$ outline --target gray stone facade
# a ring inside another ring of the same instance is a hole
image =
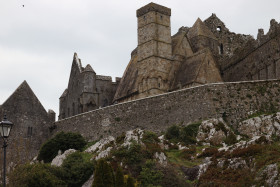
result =
[[[85,67],[82,67],[81,61],[75,52],[73,59],[71,71],[67,89],[63,93],[59,100],[60,101],[59,108],[60,106],[59,117],[60,120],[68,117],[99,108],[100,107],[104,107],[112,104],[113,98],[118,85],[119,78],[116,78],[117,82],[112,82],[112,78],[108,76],[96,75],[95,71],[92,68],[89,64]]]
[[[37,155],[41,145],[46,141],[50,134],[49,128],[51,128],[55,121],[55,114],[52,110],[46,111],[27,83],[25,80],[15,91],[0,107],[0,118],[2,122],[4,114],[6,114],[9,121],[14,123],[10,136],[8,139],[7,156],[8,170],[9,172],[10,167],[14,167],[19,164],[26,163],[24,162],[29,161]],[[0,169],[2,168],[3,160],[3,155],[1,150],[0,159]],[[2,138],[0,140],[0,144],[3,145]],[[2,169],[1,169],[0,173],[1,175]]]

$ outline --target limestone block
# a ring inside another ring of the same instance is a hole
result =
[[[138,61],[140,61],[146,58],[150,57],[154,55],[157,55],[157,44],[158,42],[154,40],[152,40],[150,41],[138,46]]]
[[[156,23],[167,26],[170,26],[170,16],[168,15],[163,14],[155,11],[151,11],[139,17],[138,18],[138,28],[139,28],[151,23]]]
[[[172,48],[171,44],[164,43],[162,42],[158,42],[158,49],[157,47],[158,52],[158,56],[161,57],[171,59],[172,55]]]

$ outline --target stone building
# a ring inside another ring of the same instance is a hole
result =
[[[175,35],[171,36],[170,29],[170,22],[171,10],[166,7],[151,3],[137,10],[138,30],[138,46],[131,54],[131,59],[124,73],[116,92],[114,99],[115,103],[127,101],[163,93],[188,87],[215,82],[232,82],[250,80],[280,79],[280,24],[273,19],[270,24],[271,24],[269,32],[265,35],[262,29],[259,30],[258,38],[255,40],[251,35],[236,34],[230,31],[220,19],[214,13],[203,22],[199,17],[192,27],[181,27]]]
[[[250,35],[237,34],[230,31],[222,21],[214,14],[213,14],[203,22],[199,17],[191,27],[181,27],[175,35],[171,36],[170,20],[171,14],[171,9],[154,3],[150,3],[136,11],[138,27],[138,45],[131,53],[131,59],[121,79],[117,79],[116,83],[111,82],[111,77],[97,76],[90,66],[82,67],[79,59],[74,54],[74,58],[70,77],[68,87],[60,98],[60,112],[59,119],[61,119],[94,109],[116,103],[128,101],[168,92],[180,89],[209,83],[220,82],[232,82],[250,80],[280,79],[280,62],[279,58],[280,44],[280,25],[275,20],[271,20],[271,24],[269,32],[265,35],[262,29],[259,30],[258,38],[256,40]],[[105,85],[106,88],[100,88]]]
[[[86,65],[86,67],[82,67],[81,61],[75,52],[73,59],[71,71],[67,89],[63,93],[59,99],[60,103],[59,119],[63,119],[72,116],[85,112],[96,109],[100,107],[104,107],[112,104],[113,98],[117,88],[120,78],[116,78],[116,82],[112,82],[112,78],[109,76],[97,75],[90,65]]]
[[[5,113],[7,116],[8,120],[14,123],[10,136],[8,139],[7,156],[7,161],[9,168],[25,162],[30,160],[36,156],[40,147],[46,140],[49,136],[49,130],[53,125],[55,121],[55,114],[52,110],[46,111],[25,80],[4,103],[0,107],[0,117],[2,122]],[[3,154],[0,154],[0,165],[2,169]],[[0,144],[3,145],[1,137]]]

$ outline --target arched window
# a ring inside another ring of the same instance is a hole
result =
[[[219,32],[221,32],[222,31],[221,26],[219,26],[215,29]]]

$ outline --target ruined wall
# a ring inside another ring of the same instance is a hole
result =
[[[228,83],[218,83],[190,88],[182,90],[147,98],[119,104],[103,108],[62,120],[56,122],[56,128],[54,134],[60,131],[68,131],[79,132],[84,136],[91,140],[95,140],[107,135],[118,135],[130,129],[141,128],[159,132],[163,131],[170,126],[174,124],[180,124],[185,125],[191,122],[216,117],[224,117],[230,124],[235,125],[241,119],[245,118],[250,114],[261,110],[268,111],[280,109],[279,97],[280,91],[280,80],[274,80],[272,81],[260,81],[250,82]]]
[[[53,124],[55,120],[55,113],[51,110],[47,113],[31,89],[25,81],[24,81],[10,97],[3,104],[0,109],[0,119],[2,122],[4,114],[6,114],[9,121],[10,121],[14,124],[8,139],[7,156],[7,163],[8,173],[11,167],[12,168],[19,164],[22,164],[33,159],[37,155],[41,145],[46,141],[49,136],[49,129]],[[0,164],[0,169],[2,168],[3,160],[2,148],[1,147]],[[0,144],[2,147],[3,143],[2,137],[0,140]],[[1,176],[2,169],[0,171]]]
[[[99,105],[100,107],[104,107],[112,104],[113,103],[113,99],[116,92],[117,87],[119,83],[120,78],[116,78],[116,82],[112,82],[112,77],[108,76],[105,76],[97,75],[96,82],[96,90],[98,94],[99,92]]]
[[[102,107],[107,106],[113,103],[114,94],[115,94],[120,78],[116,78],[117,82],[112,82],[112,77],[108,76],[96,75],[95,71],[92,68],[89,64],[85,67],[82,67],[81,61],[75,52],[73,59],[71,71],[68,86],[60,98],[60,108],[59,119],[63,119],[72,116],[85,112],[93,110]]]
[[[223,69],[223,77],[224,81],[234,81],[255,80],[276,79],[280,79],[280,34],[264,43],[262,43],[259,47],[255,49],[249,54],[243,53],[247,50],[241,50],[239,54],[232,57],[233,59],[230,60],[230,65]]]

